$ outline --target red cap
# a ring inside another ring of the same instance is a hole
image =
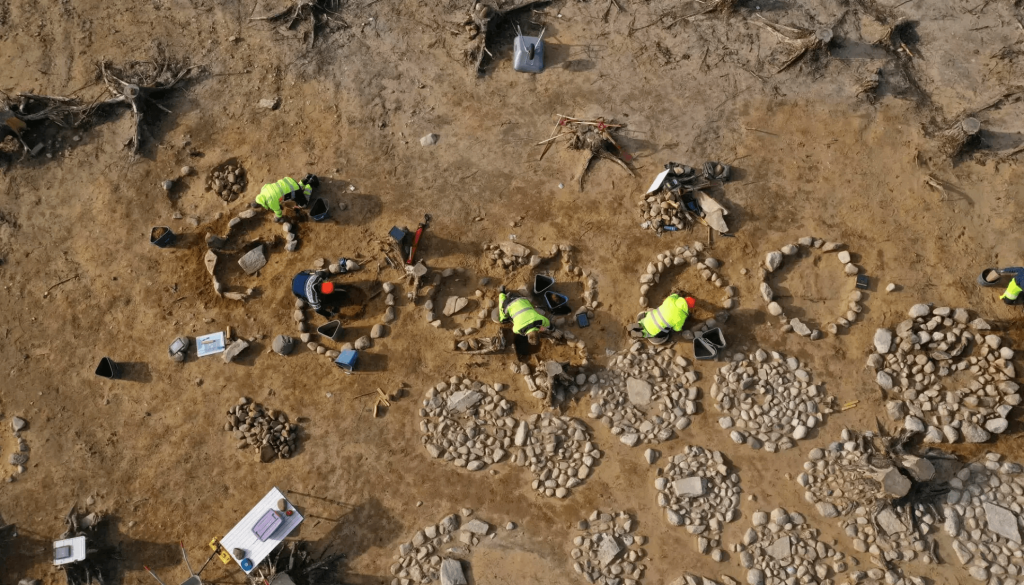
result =
[[[324,294],[332,294],[334,291],[334,284],[331,282],[325,282],[320,284],[321,292]]]
[[[685,299],[689,308],[693,309],[695,305],[695,299],[691,297],[686,297]]]

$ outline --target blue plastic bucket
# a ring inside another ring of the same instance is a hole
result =
[[[169,227],[163,226],[152,227],[150,242],[158,247],[164,248],[172,244],[175,239],[175,234],[171,231]]]
[[[322,221],[328,218],[329,214],[329,208],[327,202],[320,198],[316,198],[309,207],[309,211],[311,218],[315,221]]]

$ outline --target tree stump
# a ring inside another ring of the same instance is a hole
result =
[[[942,133],[940,147],[944,155],[952,158],[959,154],[970,144],[978,140],[981,128],[980,121],[972,117],[968,117],[954,124]]]

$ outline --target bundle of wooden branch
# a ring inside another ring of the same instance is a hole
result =
[[[622,152],[622,148],[614,138],[611,132],[623,129],[627,125],[608,122],[602,117],[594,119],[581,119],[558,114],[558,120],[551,137],[537,144],[546,146],[541,154],[540,159],[544,157],[552,144],[559,140],[567,140],[568,149],[581,151],[585,154],[577,179],[579,189],[582,193],[585,175],[594,159],[601,158],[615,162],[632,176],[636,176],[632,169],[620,158],[614,154]],[[567,134],[562,132],[568,130]]]

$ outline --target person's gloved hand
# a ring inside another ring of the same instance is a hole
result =
[[[282,214],[282,216],[279,216],[275,217],[274,221],[277,223],[283,223],[285,222],[285,218]]]
[[[500,294],[506,294],[507,292],[506,286],[502,285],[499,290]]]

